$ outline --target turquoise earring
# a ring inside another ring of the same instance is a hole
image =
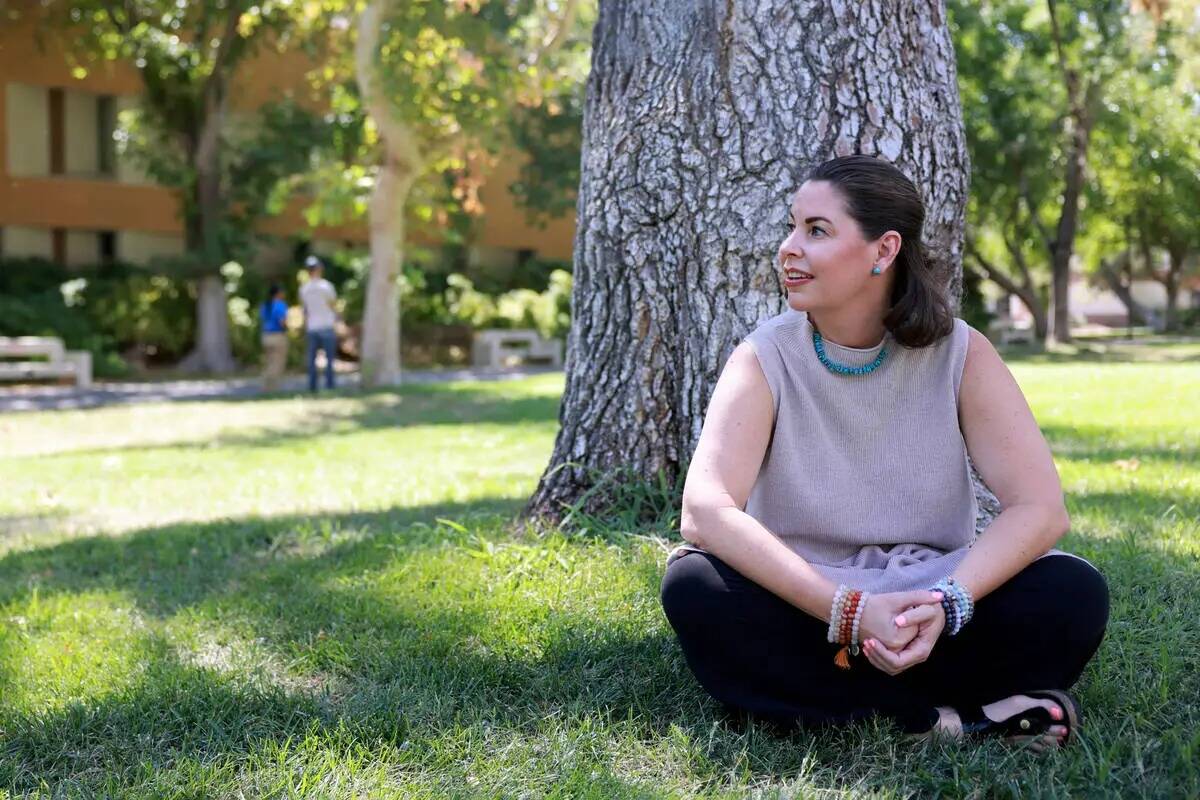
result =
[[[871,271],[871,275],[880,275],[882,272],[882,268],[879,266],[875,266]]]

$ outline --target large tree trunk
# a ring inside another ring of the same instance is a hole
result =
[[[573,324],[568,343],[567,382],[552,461],[528,507],[535,514],[557,517],[602,476],[624,466],[636,478],[678,477],[696,444],[712,387],[727,356],[748,331],[785,307],[772,262],[786,223],[789,198],[809,168],[830,157],[860,152],[879,154],[897,163],[924,192],[928,210],[925,237],[956,300],[961,290],[961,249],[968,170],[951,43],[941,2],[833,2],[829,0],[608,0],[601,3],[588,90],[574,267]]]
[[[360,359],[363,384],[369,386],[391,385],[400,382],[400,312],[397,285],[405,236],[404,215],[408,195],[422,167],[421,154],[411,131],[393,115],[391,104],[383,94],[378,77],[377,59],[385,1],[377,0],[365,8],[360,18],[355,52],[357,81],[366,108],[378,130],[382,156],[369,206],[370,251],[371,263],[367,286]]]

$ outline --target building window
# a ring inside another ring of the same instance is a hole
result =
[[[97,111],[97,170],[100,175],[113,176],[116,170],[115,145],[114,135],[116,126],[116,106],[115,97],[110,95],[100,95],[96,97]]]
[[[62,175],[65,171],[65,99],[63,90],[59,88],[51,88],[48,92],[48,113],[50,152],[50,163],[49,174],[54,175]]]
[[[99,255],[101,264],[109,264],[115,261],[117,252],[116,235],[114,231],[101,231],[98,233],[99,241]]]
[[[54,228],[52,231],[52,258],[54,262],[62,266],[67,265],[67,231],[62,228]]]

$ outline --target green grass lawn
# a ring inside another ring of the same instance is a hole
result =
[[[1113,598],[1109,636],[1077,687],[1087,717],[1081,741],[1068,752],[1038,757],[994,743],[981,747],[905,743],[881,725],[783,737],[725,719],[689,674],[656,599],[668,543],[664,531],[534,532],[510,523],[535,485],[553,444],[561,376],[334,397],[190,403],[0,417],[0,795],[175,797],[408,797],[911,796],[1198,796],[1200,788],[1200,346],[1116,348],[1013,358],[1013,366],[1055,451],[1075,525],[1064,547],[1091,559],[1109,576]]]

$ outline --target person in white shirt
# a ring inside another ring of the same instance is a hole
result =
[[[335,387],[334,363],[337,347],[335,328],[337,313],[334,305],[338,296],[331,283],[323,277],[324,265],[318,257],[310,255],[306,260],[305,265],[309,273],[309,279],[300,289],[299,293],[305,316],[307,350],[306,359],[310,392],[317,392],[318,382],[316,355],[318,350],[323,351],[326,359],[325,374],[325,387],[331,389]]]

